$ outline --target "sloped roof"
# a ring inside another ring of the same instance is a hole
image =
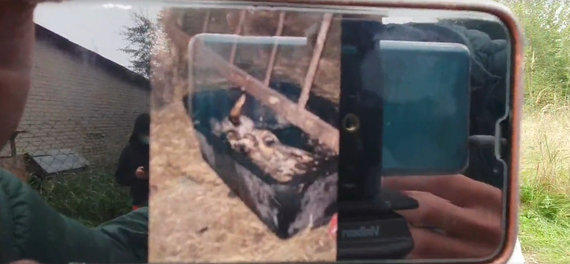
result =
[[[83,47],[48,29],[37,24],[35,25],[36,33],[36,39],[47,41],[57,48],[70,54],[75,57],[99,67],[110,74],[139,87],[150,91],[150,84],[149,80],[141,75],[134,72],[125,67],[114,62],[90,50]]]

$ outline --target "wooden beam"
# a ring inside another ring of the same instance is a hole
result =
[[[246,13],[245,9],[240,12],[240,15],[237,27],[234,32],[235,35],[240,35],[245,19]],[[235,60],[237,49],[237,42],[233,44],[230,56],[229,63],[233,65]]]
[[[270,59],[268,63],[267,69],[264,81],[264,83],[267,87],[269,84],[271,79],[273,68],[275,63],[276,57],[278,51],[278,47],[277,40],[275,40],[270,57]],[[279,20],[278,25],[275,35],[276,36],[281,36],[283,30],[285,17],[286,12],[282,11],[279,16]]]
[[[323,16],[323,18],[311,60],[307,74],[304,81],[301,94],[298,103],[299,108],[304,108],[308,102],[310,90],[313,84],[320,60],[324,47],[330,27],[332,20],[333,15],[330,13],[328,13]]]
[[[261,103],[266,106],[313,138],[337,153],[339,144],[339,133],[337,129],[306,109],[302,108],[278,92],[272,89],[254,77],[227,61],[211,49],[203,45],[198,39],[194,39],[189,48],[189,53],[196,52],[193,57],[199,60],[194,63],[199,63],[203,66],[207,65],[215,67],[222,74],[226,76],[230,82],[234,83],[242,88],[246,92],[257,99]],[[189,75],[194,74],[191,71]]]
[[[12,154],[9,156],[13,158],[17,156],[16,142],[16,138],[19,134],[26,133],[28,132],[26,131],[22,131],[18,130],[18,131],[13,132],[9,139],[10,145],[10,153]]]
[[[162,12],[163,16],[161,20],[163,24],[163,28],[168,38],[174,45],[180,49],[185,49],[188,43],[192,37],[186,33],[179,28],[176,21],[180,17],[173,10],[167,9],[163,13]]]

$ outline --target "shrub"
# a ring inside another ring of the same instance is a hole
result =
[[[51,176],[41,179],[36,176],[32,176],[30,183],[56,211],[77,220],[89,226],[96,226],[104,222],[126,213],[130,211],[131,205],[131,201],[127,190],[117,185],[114,180],[113,175],[105,170],[88,169],[83,171],[67,173]]]

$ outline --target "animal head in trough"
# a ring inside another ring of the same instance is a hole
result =
[[[220,122],[212,120],[212,126],[214,134],[225,138],[230,145],[231,149],[244,155],[252,161],[252,162],[278,182],[283,183],[289,182],[295,176],[300,175],[304,175],[312,169],[316,169],[317,165],[312,153],[293,147],[283,144],[275,134],[269,130],[256,128],[254,121],[240,113],[245,103],[245,94],[236,103],[232,109],[228,118]]]

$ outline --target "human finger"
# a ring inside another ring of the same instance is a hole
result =
[[[384,177],[382,181],[382,186],[394,190],[408,190],[428,192],[448,200],[457,205],[463,207],[479,207],[484,206],[490,209],[500,211],[502,207],[502,195],[501,190],[493,186],[474,180],[463,175],[455,175],[427,176]]]
[[[458,238],[450,237],[444,235],[424,228],[410,227],[410,232],[414,242],[414,248],[407,257],[408,259],[459,258],[481,258],[486,257],[493,253],[498,248],[495,247]]]
[[[20,260],[12,262],[9,264],[39,264],[38,262],[31,260]]]
[[[443,231],[448,236],[463,238],[473,241],[479,241],[489,243],[499,243],[501,235],[501,215],[491,211],[479,209],[462,208],[442,198],[426,192],[412,191],[406,191],[405,194],[417,200],[419,205],[418,209],[397,211],[398,213],[405,217],[408,222],[417,227],[423,227],[436,228]]]

